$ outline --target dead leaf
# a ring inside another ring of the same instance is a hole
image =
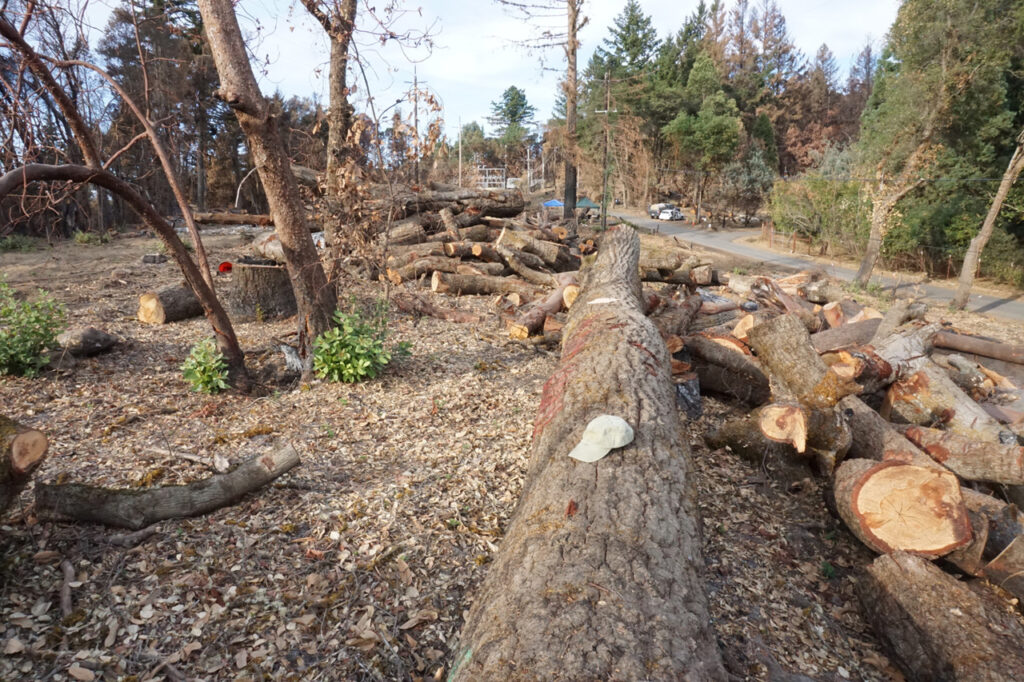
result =
[[[43,550],[36,552],[33,556],[33,561],[40,564],[53,563],[57,562],[61,558],[61,554],[59,552],[51,550]]]
[[[412,613],[407,621],[399,626],[401,630],[405,630],[413,628],[422,623],[432,621],[437,619],[439,613],[435,610],[429,609],[422,609]]]
[[[5,655],[14,655],[22,652],[25,650],[25,646],[16,636],[8,639],[3,650]]]
[[[95,679],[95,674],[89,669],[82,667],[76,663],[68,668],[67,673],[75,679],[84,682],[90,682]]]

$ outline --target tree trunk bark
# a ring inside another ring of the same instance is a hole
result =
[[[971,481],[989,481],[1011,485],[1024,485],[1024,447],[1015,443],[1009,444],[982,442],[953,432],[911,425],[896,427],[912,442],[936,460],[964,479]]]
[[[200,316],[204,312],[201,304],[193,291],[187,287],[173,286],[164,288],[154,292],[147,292],[141,295],[139,300],[138,319],[143,323],[160,325]]]
[[[284,266],[235,263],[232,270],[232,291],[227,297],[227,306],[232,315],[247,321],[255,320],[259,321],[286,318],[296,314],[297,307],[287,270]]]
[[[197,516],[231,504],[290,470],[299,463],[299,454],[290,444],[278,450],[253,457],[227,473],[214,475],[185,485],[165,486],[141,491],[136,489],[110,489],[78,484],[40,484],[35,487],[36,509],[41,518],[94,522],[117,527],[139,529],[165,519]]]
[[[565,50],[567,58],[567,68],[565,85],[566,103],[566,136],[564,154],[564,167],[565,183],[563,195],[563,217],[567,222],[571,235],[575,236],[576,232],[575,210],[577,202],[577,169],[576,165],[577,143],[577,54],[579,45],[577,35],[580,24],[579,10],[583,0],[567,0],[567,29]]]
[[[1024,129],[1017,137],[1017,145],[1002,179],[999,187],[979,232],[971,241],[965,255],[959,278],[957,290],[951,302],[951,306],[961,310],[966,307],[982,252],[992,234],[995,222],[1012,185],[1024,167]]]
[[[1002,426],[954,383],[944,370],[928,359],[916,372],[899,380],[889,388],[882,410],[883,416],[894,414],[907,423],[930,426],[942,423],[947,430],[982,442],[999,443],[1016,441],[1016,437]]]
[[[0,413],[0,514],[2,514],[28,482],[32,472],[44,460],[48,447],[48,439],[41,431],[25,428]]]
[[[700,571],[702,565],[700,531],[688,449],[681,432],[668,368],[669,355],[654,326],[644,317],[637,267],[638,241],[630,228],[619,228],[605,236],[596,262],[584,275],[581,299],[570,309],[560,366],[546,383],[535,423],[531,460],[524,491],[498,555],[474,601],[461,636],[450,680],[533,680],[680,679],[725,680],[725,675],[709,619]],[[568,456],[589,422],[601,414],[619,415],[632,425],[636,440],[593,463],[582,463]]]
[[[973,680],[1010,681],[1024,679],[1024,629],[1012,615],[1002,613],[1003,609],[985,601],[978,593],[922,558],[899,552],[892,555],[878,557],[868,569],[858,588],[861,603],[868,620],[904,674],[913,682]]]
[[[1017,364],[1024,364],[1024,346],[1018,344],[1002,343],[946,331],[940,331],[935,335],[934,342],[936,347],[974,354]]]
[[[299,355],[307,368],[311,367],[313,342],[319,334],[330,328],[332,315],[336,306],[336,292],[327,279],[310,235],[304,209],[278,127],[278,123],[254,78],[231,0],[199,0],[199,7],[221,83],[218,94],[234,111],[241,127],[246,135],[284,251],[298,307]]]
[[[470,275],[446,273],[434,271],[431,281],[431,289],[436,293],[449,293],[460,295],[518,294],[526,299],[534,299],[537,295],[537,290],[522,280],[511,277],[501,277],[485,275]]]

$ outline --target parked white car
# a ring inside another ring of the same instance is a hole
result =
[[[673,208],[662,210],[658,215],[658,219],[667,221],[682,220],[684,216],[678,208],[673,207]]]
[[[648,213],[651,218],[657,218],[663,210],[674,208],[674,205],[670,203],[657,203],[649,206]]]

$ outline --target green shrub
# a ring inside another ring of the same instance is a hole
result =
[[[10,234],[0,239],[0,252],[7,251],[14,251],[29,252],[38,249],[38,243],[36,239],[22,234]]]
[[[211,394],[227,389],[228,368],[224,356],[217,350],[213,338],[206,338],[193,346],[188,357],[181,366],[184,378],[192,385],[193,390]]]
[[[100,245],[109,242],[109,235],[78,230],[73,235],[73,240],[76,244],[83,245]]]
[[[56,337],[65,328],[66,310],[46,292],[40,289],[36,301],[20,301],[15,297],[14,292],[4,280],[0,278],[0,374],[35,376],[49,360],[46,351],[57,346]]]
[[[346,314],[337,310],[334,315],[334,327],[321,334],[314,343],[314,372],[319,378],[350,383],[376,377],[383,368],[391,361],[393,354],[407,354],[409,345],[404,343],[390,349],[384,348],[387,333],[386,320],[386,304],[379,302],[369,315],[355,310]]]

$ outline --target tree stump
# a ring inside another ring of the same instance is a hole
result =
[[[34,429],[28,429],[0,413],[0,514],[4,511],[27,483],[33,470],[41,463],[48,449],[48,438],[41,432]]]
[[[298,310],[290,278],[285,266],[267,261],[251,262],[242,261],[234,264],[232,271],[232,288],[226,299],[228,312],[235,318],[242,320],[265,320],[285,318],[295,315]]]
[[[138,318],[141,322],[149,324],[164,324],[199,316],[203,314],[203,309],[198,299],[190,288],[179,286],[174,286],[161,289],[154,292],[146,292],[140,296]]]
[[[583,275],[582,293],[568,314],[560,366],[545,385],[535,421],[530,463],[523,493],[496,559],[474,601],[462,633],[450,680],[725,680],[700,573],[703,564],[698,514],[686,440],[682,437],[669,370],[669,354],[654,325],[643,314],[638,268],[639,241],[630,227],[608,231],[593,266]],[[622,416],[634,430],[635,441],[592,463],[583,463],[568,456],[593,418],[602,414]]]

